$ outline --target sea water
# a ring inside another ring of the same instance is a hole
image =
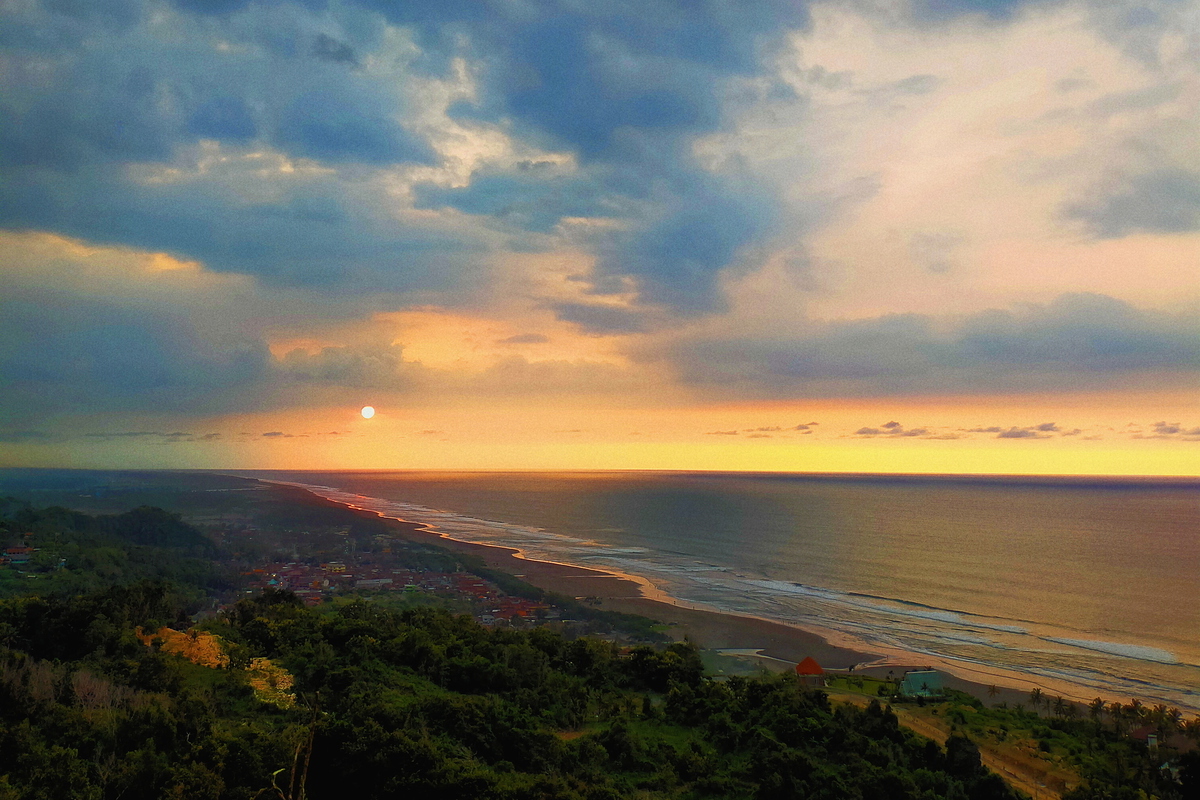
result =
[[[270,472],[256,476],[306,485],[327,497],[432,527],[453,539],[519,548],[527,556],[638,575],[679,601],[821,629],[866,649],[902,650],[955,664],[980,681],[999,671],[1024,672],[1085,700],[1099,693],[1200,711],[1200,482],[1139,479],[942,477],[613,472],[591,473]]]

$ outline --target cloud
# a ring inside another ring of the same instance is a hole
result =
[[[341,387],[372,389],[404,389],[411,385],[411,372],[417,368],[403,359],[403,348],[398,345],[352,347],[348,346],[325,347],[314,353],[298,349],[288,352],[276,363],[280,378],[289,381],[335,385]]]
[[[511,336],[497,341],[497,344],[541,344],[548,343],[550,340],[548,336],[542,334],[532,333],[524,333]]]
[[[214,411],[235,406],[243,390],[265,379],[271,370],[271,357],[260,331],[255,331],[250,307],[257,299],[242,281],[207,274],[188,265],[167,260],[174,268],[161,270],[153,256],[122,251],[84,248],[75,243],[39,235],[0,236],[5,254],[5,268],[0,271],[0,370],[7,378],[0,385],[0,421],[12,424],[62,413],[113,411]]]
[[[1167,438],[1179,436],[1184,438],[1188,438],[1200,436],[1200,426],[1189,428],[1178,423],[1169,423],[1164,421],[1160,421],[1153,424],[1153,438]],[[1149,438],[1144,437],[1140,434],[1135,434],[1135,438]]]
[[[275,439],[278,438],[294,438],[292,434],[279,431],[269,431],[261,434],[262,437]]]
[[[908,247],[912,258],[925,269],[932,273],[942,274],[950,272],[955,266],[956,253],[965,241],[963,235],[944,232],[920,232],[910,235]]]
[[[372,108],[368,100],[357,103],[345,97],[322,91],[310,91],[296,98],[285,112],[278,136],[290,153],[323,161],[360,163],[383,165],[411,162],[430,164],[434,162],[435,154],[427,144]]]
[[[895,421],[890,421],[878,427],[862,427],[856,430],[853,435],[870,438],[882,436],[892,438],[913,438],[917,437],[928,438],[947,438],[942,434],[932,434],[928,428],[922,427],[907,429]]]
[[[322,32],[316,38],[313,44],[312,53],[316,57],[336,63],[359,67],[359,60],[353,48],[347,43],[336,39]]]
[[[10,444],[42,443],[46,442],[53,441],[55,437],[43,431],[30,430],[16,430],[6,431],[0,430],[0,442]]]
[[[398,334],[355,305],[313,291],[280,292],[248,278],[219,274],[159,253],[95,246],[46,234],[0,234],[0,375],[0,429],[9,435],[41,429],[40,421],[74,415],[117,414],[207,415],[342,403],[364,388],[411,396],[492,396],[522,394],[605,394],[636,390],[638,378],[617,365],[584,359],[535,360],[498,355],[471,368],[434,368],[406,358],[404,346],[392,343]],[[272,347],[273,340],[298,335],[309,343],[302,347]],[[334,343],[314,346],[327,328]],[[156,429],[148,427],[129,432],[150,434]]]
[[[887,315],[871,319],[811,323],[790,336],[679,336],[662,347],[661,355],[674,365],[682,381],[698,387],[714,384],[731,385],[750,395],[795,396],[808,393],[877,395],[955,391],[1010,391],[1064,385],[1102,387],[1117,381],[1128,381],[1138,374],[1194,375],[1200,362],[1200,321],[1194,315],[1144,311],[1108,296],[1068,293],[1045,305],[1025,305],[1012,310],[993,310],[947,319],[915,314]]]
[[[5,171],[5,190],[0,195],[0,225],[13,229],[46,230],[91,241],[164,251],[204,262],[210,269],[250,274],[285,285],[323,285],[327,292],[441,291],[489,279],[477,254],[494,248],[485,232],[433,217],[404,218],[405,200],[397,197],[397,170],[440,162],[422,114],[437,115],[437,101],[428,96],[431,79],[407,68],[401,32],[387,31],[378,18],[348,6],[327,19],[296,4],[222,9],[220,24],[165,8],[100,36],[78,36],[76,21],[29,2],[13,15],[12,24],[44,31],[39,48],[7,48],[5,57],[19,69],[39,68],[39,80],[7,82],[0,101],[7,124],[0,130],[0,165]],[[346,70],[349,42],[313,28],[344,26],[372,48],[373,70]]]
[[[1068,205],[1066,215],[1083,221],[1094,234],[1101,238],[1118,238],[1139,233],[1160,233],[1175,234],[1200,230],[1200,174],[1185,170],[1172,168],[1134,176],[1125,181],[1123,185],[1096,200]]]
[[[707,435],[736,436],[739,435],[739,431],[735,430],[730,430],[728,431],[715,431],[707,432],[706,436]]]
[[[84,438],[91,438],[105,440],[128,438],[139,439],[154,439],[164,441],[170,441],[193,440],[194,434],[187,432],[130,431],[124,432],[105,432],[84,434]]]
[[[1029,0],[916,0],[912,4],[912,12],[919,19],[932,22],[941,22],[965,15],[976,15],[995,20],[1008,19],[1023,6],[1029,4]]]
[[[610,218],[621,224],[569,239],[598,255],[593,281],[598,288],[610,277],[634,277],[642,300],[692,314],[721,308],[718,274],[771,228],[772,201],[753,184],[697,164],[690,145],[695,136],[720,129],[724,86],[770,70],[770,54],[785,45],[787,31],[808,24],[804,6],[782,0],[754,0],[735,15],[718,5],[684,9],[667,4],[629,14],[614,4],[547,3],[535,16],[511,3],[253,3],[180,1],[149,16],[130,3],[128,13],[77,12],[122,19],[102,36],[83,36],[78,20],[31,2],[10,15],[14,29],[40,32],[37,48],[9,47],[9,61],[38,79],[9,84],[0,104],[7,123],[0,132],[0,158],[7,174],[0,226],[51,231],[88,240],[168,251],[219,270],[250,274],[284,285],[322,285],[329,291],[453,292],[489,284],[486,253],[549,247],[563,218]],[[531,169],[549,149],[557,152],[552,170]]]
[[[1040,439],[1051,438],[1041,432],[1035,427],[1031,427],[1021,428],[1013,427],[997,434],[996,438],[1005,439]]]

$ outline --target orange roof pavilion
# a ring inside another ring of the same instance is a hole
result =
[[[824,676],[824,671],[817,661],[810,656],[803,659],[800,663],[796,665],[795,670],[796,674],[803,676]]]

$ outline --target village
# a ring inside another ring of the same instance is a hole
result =
[[[507,595],[492,583],[467,572],[442,572],[392,567],[386,564],[372,563],[348,564],[341,561],[330,561],[317,564],[289,561],[268,563],[242,573],[246,581],[243,593],[250,594],[269,588],[292,591],[309,606],[315,606],[334,595],[367,592],[399,592],[411,597],[423,594],[467,602],[473,607],[475,619],[486,626],[532,624],[537,621],[559,619],[561,611],[545,603]]]
[[[335,597],[381,593],[412,603],[443,602],[460,611],[467,612],[485,626],[524,627],[562,619],[562,611],[551,604],[509,594],[490,581],[469,572],[444,556],[407,545],[387,533],[370,532],[342,525],[260,525],[247,521],[201,526],[214,541],[227,549],[226,569],[237,575],[240,596],[270,589],[293,591],[307,606],[316,606]]]

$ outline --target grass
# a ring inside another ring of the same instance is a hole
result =
[[[896,682],[865,676],[843,675],[832,675],[827,678],[827,687],[832,691],[876,697],[890,696],[896,690]],[[884,695],[879,694],[881,687],[884,691]]]

